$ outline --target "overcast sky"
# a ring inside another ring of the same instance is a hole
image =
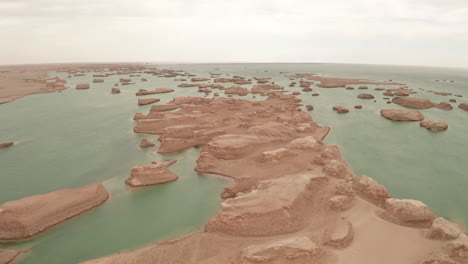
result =
[[[321,62],[387,64],[462,67],[468,68],[468,0],[261,0],[0,0],[0,64],[71,62],[102,62],[125,61],[166,62]]]

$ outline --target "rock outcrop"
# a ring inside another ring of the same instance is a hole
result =
[[[420,126],[423,127],[424,127],[428,130],[435,132],[444,131],[448,129],[448,125],[444,122],[440,120],[427,120],[420,122]]]
[[[380,111],[380,115],[385,118],[390,120],[397,121],[419,121],[424,120],[424,117],[419,111],[415,110],[410,111],[406,110],[392,109],[384,109]]]
[[[382,185],[378,183],[373,179],[365,175],[363,175],[359,181],[356,187],[357,191],[366,199],[379,205],[383,205],[388,198],[391,198],[386,188]]]
[[[137,166],[133,167],[131,171],[131,176],[124,182],[128,185],[134,187],[140,187],[144,186],[155,185],[176,181],[179,177],[167,168],[175,162],[170,161],[168,162],[154,162],[157,164]]]
[[[435,217],[429,207],[422,202],[417,200],[408,199],[404,199],[388,198],[386,201],[386,212],[392,217],[398,220],[406,222],[409,221],[432,221]]]
[[[104,82],[104,79],[95,78],[97,79],[93,79],[93,83],[100,83]]]
[[[75,88],[78,89],[89,89],[90,87],[90,85],[86,83],[78,83]]]
[[[157,102],[161,101],[160,100],[159,98],[150,98],[146,99],[138,99],[138,104],[141,105],[146,105],[151,104]]]
[[[447,240],[452,240],[457,238],[463,233],[459,226],[453,223],[448,221],[441,217],[437,217],[433,222],[428,232],[427,236],[432,239]]]
[[[0,205],[0,241],[10,241],[30,239],[31,237],[44,231],[68,219],[76,216],[101,204],[108,199],[109,194],[102,184],[95,184],[79,188],[71,189],[64,189],[44,194],[27,197],[22,199],[8,202]]]
[[[119,88],[112,87],[114,88],[111,89],[111,93],[114,94],[120,94],[121,92]]]
[[[152,142],[144,138],[143,140],[142,138],[140,145],[138,145],[142,148],[145,148],[155,146],[155,143]]]
[[[250,192],[240,193],[234,198],[227,199],[221,203],[221,210],[207,222],[205,229],[209,232],[219,232],[229,234],[234,234],[244,236],[266,236],[279,235],[293,232],[306,226],[306,222],[300,222],[303,218],[298,215],[303,210],[307,200],[321,185],[325,181],[325,177],[319,177],[313,174],[299,174],[286,176],[276,179],[260,181]],[[263,225],[266,219],[274,219],[276,220],[267,226]],[[292,218],[296,219],[294,223],[290,222]]]
[[[449,255],[453,257],[462,259],[466,261],[468,258],[468,236],[465,234],[460,234],[458,238],[448,243],[448,247]]]

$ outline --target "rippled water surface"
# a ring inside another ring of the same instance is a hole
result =
[[[137,145],[144,136],[133,133],[134,122],[132,118],[135,112],[147,113],[151,106],[138,106],[135,92],[141,88],[171,87],[177,90],[173,93],[145,96],[162,98],[160,104],[170,101],[174,96],[199,95],[196,88],[176,88],[178,82],[145,74],[137,78],[135,85],[121,86],[122,94],[112,95],[110,89],[122,76],[107,77],[105,83],[92,83],[92,72],[83,77],[71,77],[67,83],[73,88],[77,82],[88,82],[93,86],[88,90],[69,89],[59,93],[33,95],[0,106],[0,142],[13,140],[19,143],[13,147],[0,150],[0,203],[63,188],[69,188],[102,182],[111,193],[111,199],[103,205],[72,220],[68,221],[28,242],[4,244],[0,247],[28,249],[28,254],[19,263],[75,263],[124,250],[141,247],[152,242],[170,238],[201,228],[203,224],[218,208],[220,191],[229,183],[224,179],[195,173],[193,169],[198,153],[198,149],[190,149],[178,154],[159,155],[152,149],[141,150]],[[387,105],[382,92],[374,91],[375,85],[369,85],[369,90],[326,89],[313,86],[314,92],[304,92],[298,97],[316,108],[310,113],[319,124],[334,128],[326,139],[328,144],[339,144],[346,160],[358,175],[365,174],[374,178],[388,188],[395,197],[420,199],[429,205],[436,213],[456,221],[468,222],[468,113],[456,107],[459,103],[468,102],[468,69],[460,69],[333,64],[220,64],[214,65],[169,65],[157,67],[185,70],[201,77],[209,77],[209,71],[247,77],[272,77],[275,82],[286,87],[291,81],[279,72],[304,73],[315,73],[327,76],[392,80],[403,83],[418,91],[415,96],[439,102],[454,98],[458,101],[452,111],[436,109],[420,110],[427,119],[440,119],[450,124],[446,132],[434,133],[419,127],[418,123],[393,122],[380,117],[379,110],[385,108],[403,108],[393,104]],[[167,160],[172,158],[181,159],[170,169],[181,177],[178,181],[137,191],[129,190],[124,183],[132,166],[151,163],[155,159]],[[440,96],[417,89],[419,88],[462,94],[464,98]],[[339,115],[331,110],[335,104],[350,108],[351,113]],[[362,92],[374,94],[377,102],[355,98]],[[354,110],[353,105],[362,104],[363,110]],[[434,82],[435,78],[455,82]],[[156,140],[158,136],[150,135],[149,139]],[[143,76],[149,82],[139,82]],[[287,89],[301,91],[299,87]],[[253,99],[251,95],[242,98]],[[321,93],[313,97],[311,93]],[[255,100],[263,99],[259,95]]]

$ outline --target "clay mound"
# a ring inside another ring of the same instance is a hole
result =
[[[78,89],[89,89],[90,87],[90,85],[86,83],[78,83],[75,88]]]
[[[448,129],[448,125],[444,122],[440,120],[427,120],[420,122],[420,126],[423,127],[424,127],[428,130],[435,132],[444,131]]]
[[[234,198],[227,199],[221,203],[221,210],[213,217],[209,220],[205,226],[206,232],[218,232],[242,236],[270,236],[290,233],[304,228],[307,224],[308,218],[314,212],[304,213],[305,208],[310,208],[309,199],[320,186],[326,181],[325,177],[304,173],[304,174],[284,176],[276,179],[260,181],[249,193],[240,193]],[[268,225],[264,225],[270,219],[276,219]]]
[[[0,264],[5,264],[12,263],[15,258],[22,252],[18,250],[2,249],[0,249]]]
[[[46,230],[63,221],[78,215],[101,204],[108,199],[109,194],[102,184],[95,184],[79,188],[71,189],[64,189],[44,194],[32,196],[18,200],[7,202],[0,206],[0,241],[17,240],[29,239],[33,236]]]
[[[464,109],[462,110],[468,111],[468,103],[462,103],[458,106],[460,109]]]
[[[176,181],[179,177],[168,169],[169,165],[173,164],[173,162],[166,163],[160,162],[155,164],[149,165],[136,166],[132,168],[131,172],[131,176],[124,183],[133,187],[137,187],[162,184],[169,182]]]
[[[141,105],[146,105],[151,104],[157,102],[161,101],[160,100],[159,98],[150,98],[146,99],[138,99],[138,104]]]
[[[93,79],[93,83],[100,83],[104,82],[104,79]]]
[[[425,99],[410,97],[394,97],[392,100],[393,103],[406,107],[411,108],[422,109],[426,109],[434,107],[434,103],[429,100]]]
[[[119,88],[115,88],[115,87],[111,89],[111,93],[113,94],[117,94],[121,93],[120,89]]]
[[[453,108],[451,104],[444,102],[442,102],[434,106],[437,108],[444,110],[452,110]]]
[[[133,118],[133,120],[137,120],[146,118],[146,116],[139,112],[135,113],[135,114]]]
[[[260,244],[253,245],[243,249],[242,256],[243,264],[250,264],[263,263],[276,264],[289,263],[293,264],[314,263],[323,255],[323,251],[312,241],[306,236],[295,236],[281,239]]]
[[[412,111],[395,109],[384,109],[380,111],[381,116],[387,119],[395,121],[419,121],[424,120],[424,117],[419,111],[413,110]]]
[[[14,142],[6,142],[4,143],[0,143],[0,148],[4,148],[9,147],[14,145]]]
[[[229,94],[246,95],[250,92],[250,90],[244,87],[238,85],[234,85],[234,86],[229,87],[224,90],[226,95],[227,94]]]
[[[328,230],[326,230],[326,238],[325,245],[326,245],[333,248],[339,249],[344,248],[350,245],[351,244],[354,237],[354,233],[352,225],[349,221],[342,219],[344,220],[339,220],[337,224],[336,224]]]
[[[374,96],[370,94],[359,94],[357,97],[361,99],[374,99]]]
[[[152,142],[144,138],[144,140],[143,138],[139,146],[142,148],[151,147],[156,145]]]

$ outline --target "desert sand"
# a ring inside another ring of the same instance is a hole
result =
[[[414,200],[393,198],[386,188],[367,176],[358,177],[343,159],[337,146],[326,145],[323,141],[330,129],[316,124],[308,113],[298,110],[299,104],[294,96],[271,92],[267,100],[255,102],[240,99],[181,97],[174,100],[179,102],[181,109],[174,112],[152,112],[138,119],[135,131],[139,133],[160,134],[160,153],[171,153],[195,146],[202,146],[195,171],[220,175],[234,179],[234,183],[226,188],[221,195],[224,200],[217,213],[207,221],[203,231],[194,232],[183,237],[150,245],[142,248],[84,262],[88,264],[169,263],[195,263],[199,264],[238,263],[248,264],[313,263],[392,263],[466,263],[468,259],[468,239],[460,227],[436,216],[424,203]]]
[[[10,102],[24,96],[32,94],[53,92],[64,89],[64,87],[58,85],[57,87],[51,86],[47,86],[47,73],[50,67],[32,66],[0,66],[0,104]]]

